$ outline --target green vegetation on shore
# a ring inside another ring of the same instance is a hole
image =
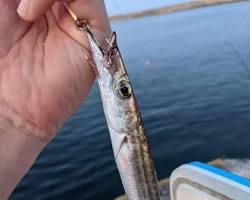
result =
[[[137,18],[147,16],[157,15],[162,14],[175,12],[180,11],[193,9],[203,7],[222,4],[239,2],[244,1],[250,1],[248,0],[200,0],[198,1],[192,1],[185,3],[178,4],[170,6],[163,7],[159,8],[142,11],[134,13],[126,14],[119,15],[110,17],[111,20],[125,20]]]

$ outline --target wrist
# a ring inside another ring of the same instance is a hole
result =
[[[0,199],[7,199],[10,194],[22,178],[27,172],[33,164],[39,154],[48,142],[39,138],[39,136],[43,132],[24,120],[16,114],[10,109],[6,107],[1,106],[0,109]]]

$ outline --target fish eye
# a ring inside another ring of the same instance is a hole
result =
[[[123,80],[121,81],[120,81],[116,89],[118,97],[121,99],[126,99],[130,97],[132,92],[132,88],[129,82],[124,80]]]

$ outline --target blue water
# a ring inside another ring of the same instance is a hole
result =
[[[169,176],[172,170],[181,164],[195,160],[208,161],[221,156],[234,157],[250,157],[250,11],[250,2],[244,2],[199,9],[152,17],[113,23],[113,27],[118,33],[120,47],[132,81],[144,121],[156,166],[159,179]],[[108,132],[102,108],[97,85],[94,85],[90,95],[80,109],[67,123],[60,133],[42,153],[30,172],[25,177],[11,196],[10,200],[72,200],[89,199],[94,200],[111,199],[124,192],[114,161]]]

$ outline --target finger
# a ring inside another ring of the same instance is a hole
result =
[[[21,18],[22,18],[27,21],[33,21],[45,14],[47,10],[51,7],[56,0],[21,0],[21,1],[18,7],[17,11]]]
[[[103,0],[77,0],[67,4],[70,8],[78,18],[86,20],[89,24],[95,36],[100,43],[103,43],[104,39],[109,37],[111,33],[111,30],[108,18]],[[68,12],[63,5],[59,3],[55,3],[53,10],[59,24],[62,29],[69,34],[84,46],[88,46],[88,43],[86,39],[86,36],[83,32],[76,29],[76,26],[71,16],[70,16]]]
[[[30,26],[30,24],[25,22],[22,20],[20,18],[17,14],[16,11],[18,5],[18,1],[0,0],[0,26],[1,24],[0,33],[0,57],[3,57],[7,55],[10,50],[13,46],[15,44],[19,41],[28,30]]]
[[[96,28],[106,33],[110,32],[110,27],[108,18],[104,2],[103,0],[90,0],[92,1],[86,0],[77,0],[79,1],[74,1],[69,4],[69,5],[76,15],[81,19],[86,19],[92,27]]]

